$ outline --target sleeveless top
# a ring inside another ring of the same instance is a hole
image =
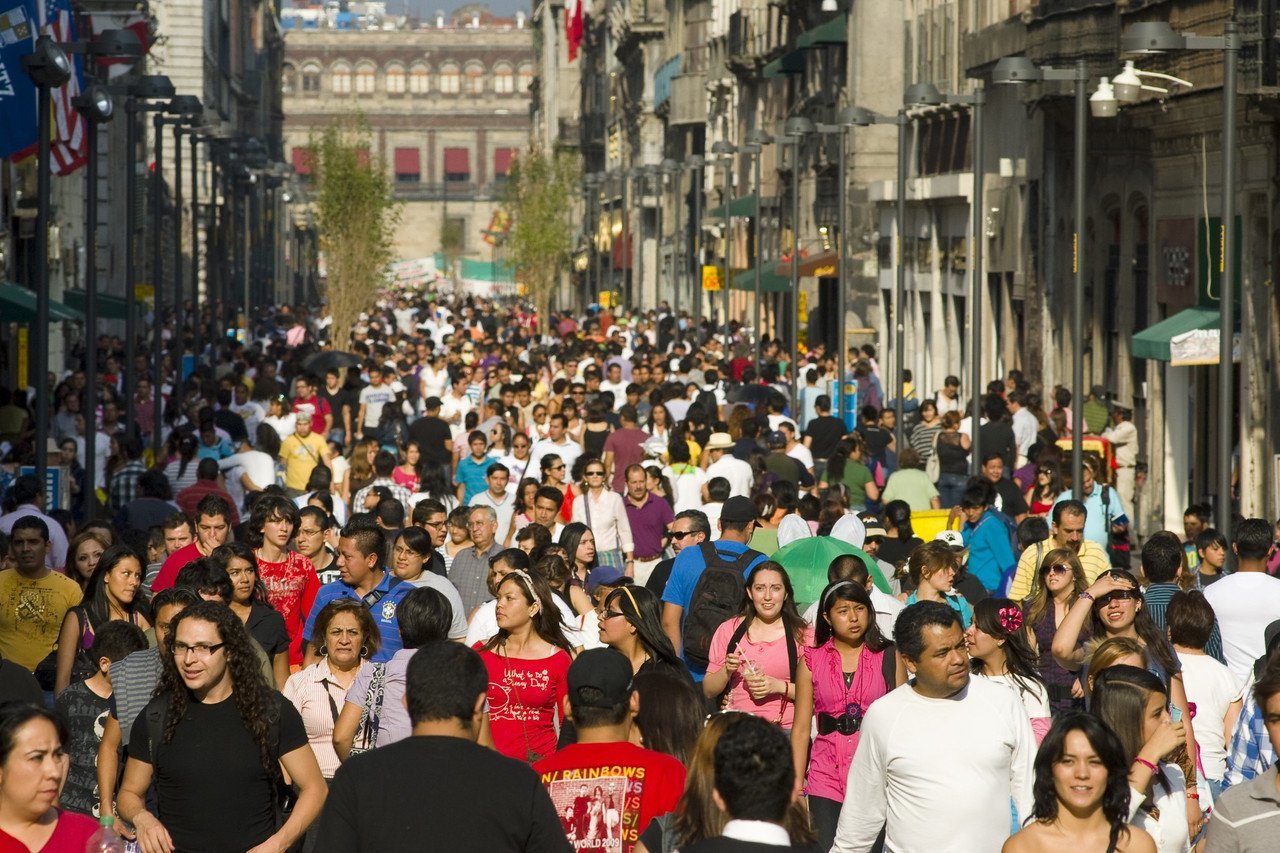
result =
[[[1049,607],[1038,622],[1032,625],[1039,652],[1038,672],[1048,691],[1051,711],[1055,715],[1067,710],[1084,710],[1084,700],[1071,697],[1071,688],[1078,675],[1067,670],[1058,663],[1050,651],[1056,630],[1054,609]],[[1079,642],[1083,643],[1088,639],[1087,624],[1082,630]]]
[[[944,474],[953,474],[964,475],[968,473],[968,454],[961,446],[960,432],[953,433],[944,431],[938,434],[937,443],[937,452],[939,460],[940,472]]]

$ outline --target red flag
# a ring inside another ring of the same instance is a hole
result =
[[[568,49],[568,61],[572,62],[577,58],[579,47],[583,39],[583,21],[582,0],[567,0],[565,8],[565,30]]]

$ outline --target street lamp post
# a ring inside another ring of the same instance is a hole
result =
[[[190,238],[191,254],[190,289],[192,300],[192,320],[191,324],[193,340],[192,346],[194,362],[193,369],[198,369],[201,363],[202,349],[202,334],[201,330],[202,310],[199,289],[199,253],[198,180],[199,176],[198,163],[198,147],[202,137],[201,133],[194,128],[189,133],[190,155],[190,184],[189,188],[190,206]]]
[[[681,293],[679,257],[681,245],[680,222],[680,209],[682,202],[681,192],[682,188],[682,168],[674,159],[665,158],[658,169],[664,176],[670,178],[672,185],[672,209],[673,223],[670,256],[671,281],[673,292],[673,308],[675,336],[678,341],[680,337],[679,321],[680,315]]]
[[[1219,50],[1223,52],[1223,125],[1220,245],[1221,249],[1220,273],[1219,380],[1217,452],[1218,456],[1218,484],[1217,528],[1231,542],[1232,512],[1231,475],[1234,440],[1233,408],[1234,358],[1235,239],[1236,105],[1238,58],[1241,45],[1238,23],[1233,19],[1225,21],[1222,37],[1201,37],[1191,33],[1175,33],[1167,22],[1143,22],[1132,25],[1122,39],[1122,50],[1126,52],[1150,52]]]
[[[693,170],[693,184],[691,224],[689,230],[689,258],[686,262],[686,271],[692,266],[691,296],[693,315],[694,343],[700,345],[703,294],[702,285],[701,228],[702,213],[704,157],[697,155],[692,155],[684,160],[684,167]]]
[[[723,294],[724,316],[725,366],[732,357],[731,348],[731,335],[729,327],[729,316],[730,286],[729,282],[730,264],[731,227],[730,216],[732,188],[732,155],[737,152],[737,147],[723,139],[713,144],[711,152],[719,157],[724,169],[724,187],[722,197],[723,231],[723,270],[721,278],[721,289]],[[714,305],[711,305],[711,316],[715,316]]]
[[[599,251],[598,241],[599,227],[599,192],[602,176],[593,172],[585,175],[584,180],[587,207],[585,220],[590,223],[590,231],[587,242],[590,257],[587,272],[589,279],[587,290],[588,301],[598,302],[600,287],[599,265],[598,261]],[[494,237],[496,248],[497,237]]]
[[[753,240],[754,256],[753,260],[754,274],[754,313],[753,328],[755,339],[755,368],[759,370],[763,358],[762,335],[762,270],[763,260],[761,246],[763,233],[762,222],[762,160],[764,146],[774,142],[773,136],[758,128],[748,132],[743,149],[752,155],[755,202],[754,207]]]
[[[800,146],[806,136],[816,132],[816,127],[810,119],[802,116],[795,116],[786,120],[782,134],[789,139],[793,147],[792,168],[792,228],[793,234],[791,288],[791,345],[793,352],[790,359],[791,411],[792,418],[799,422],[798,406],[799,390],[799,314],[800,218],[800,186],[801,182],[800,159]]]
[[[1072,381],[1073,386],[1071,475],[1073,492],[1079,497],[1078,484],[1082,483],[1083,445],[1083,402],[1085,395],[1083,372],[1083,329],[1084,297],[1083,230],[1085,220],[1087,111],[1089,102],[1087,89],[1088,75],[1085,60],[1078,60],[1072,69],[1058,69],[1047,66],[1037,66],[1025,57],[1005,57],[996,64],[992,77],[994,83],[1015,83],[1070,80],[1074,82],[1074,228],[1072,254],[1072,263],[1074,279],[1071,324],[1073,344]],[[975,230],[980,223],[975,219]]]

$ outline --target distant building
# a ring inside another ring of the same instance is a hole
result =
[[[513,19],[499,19],[473,6],[457,11],[453,17],[417,22],[386,15],[385,4],[350,4],[339,14],[336,3],[282,10],[286,43],[283,75],[285,156],[304,181],[310,170],[308,143],[311,135],[325,129],[334,118],[360,111],[372,129],[374,152],[392,173],[397,195],[404,203],[403,218],[396,239],[396,254],[406,260],[430,257],[442,250],[442,230],[447,220],[461,237],[460,258],[471,269],[484,270],[501,262],[501,250],[486,243],[484,234],[501,203],[504,184],[514,158],[529,144],[529,89],[535,72],[532,35],[522,14]]]

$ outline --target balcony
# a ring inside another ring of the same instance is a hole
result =
[[[672,126],[683,125],[700,125],[705,123],[707,115],[706,73],[694,73],[677,76],[672,81],[668,124]]]
[[[632,0],[624,4],[617,4],[610,7],[610,23],[616,43],[615,54],[621,57],[633,50],[643,41],[656,38],[662,38],[665,34],[665,11],[664,0]]]
[[[393,185],[396,197],[405,201],[436,201],[479,202],[500,199],[503,192],[502,183],[493,183],[483,186],[473,182],[441,182],[397,183]]]
[[[664,61],[653,74],[653,102],[655,109],[661,107],[668,101],[671,95],[672,82],[681,72],[683,58],[681,54],[677,54]]]

